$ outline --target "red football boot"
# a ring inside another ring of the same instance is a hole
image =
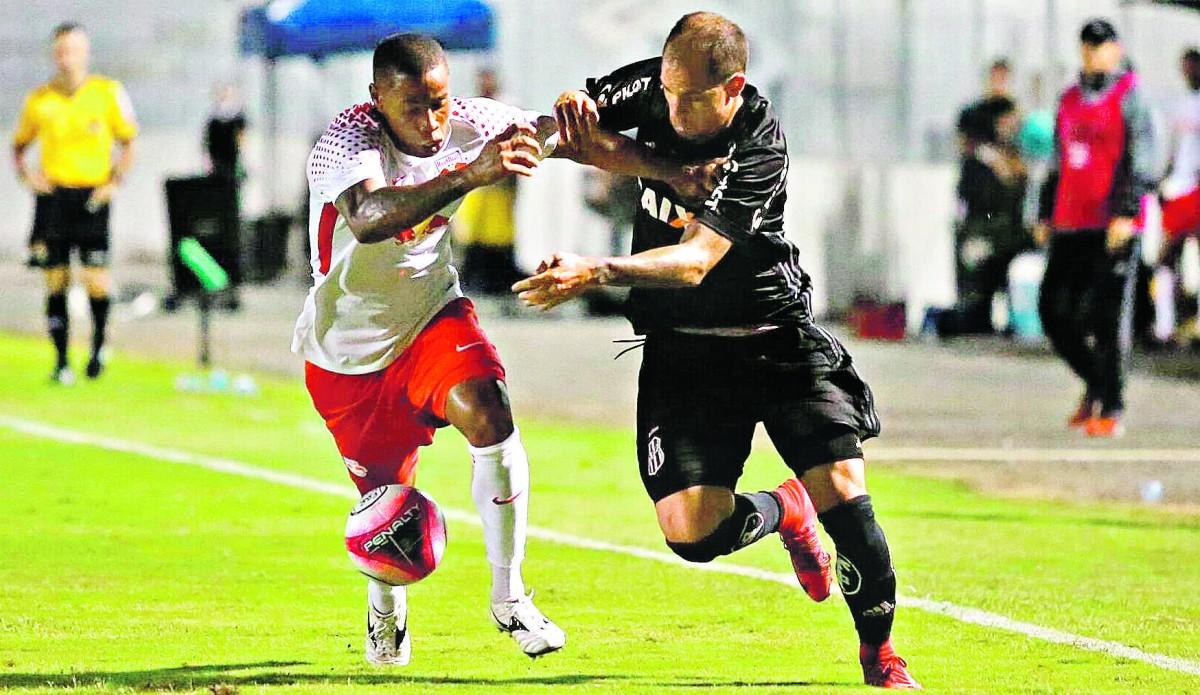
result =
[[[908,673],[906,661],[896,654],[889,638],[884,644],[878,647],[871,647],[867,645],[860,645],[860,663],[863,669],[864,681],[867,685],[891,689],[922,689],[921,685]]]
[[[1123,436],[1125,431],[1121,413],[1117,412],[1106,415],[1102,415],[1090,418],[1085,422],[1085,428],[1086,434],[1090,437],[1109,438],[1119,438]]]
[[[1081,401],[1076,411],[1069,418],[1067,423],[1069,428],[1082,428],[1086,427],[1088,421],[1093,418],[1095,411],[1095,401],[1085,396]]]
[[[817,514],[809,496],[799,480],[792,478],[780,485],[774,492],[782,508],[782,513],[778,531],[782,540],[790,555],[795,574],[802,587],[812,600],[819,602],[824,600],[830,595],[832,578],[830,555],[823,549],[817,530]]]

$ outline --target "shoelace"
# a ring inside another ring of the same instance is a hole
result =
[[[880,680],[886,680],[896,672],[898,666],[902,669],[907,669],[907,662],[901,657],[897,655],[871,665],[871,669],[873,670]],[[900,674],[904,683],[916,683],[907,673],[906,670],[901,670]]]
[[[370,627],[369,633],[370,637],[374,643],[379,643],[386,639],[389,631],[395,633],[399,631],[400,627],[397,621],[393,618],[389,620],[381,617]]]
[[[812,539],[805,537],[801,537],[790,539],[781,535],[781,539],[785,547],[790,551],[797,548],[806,551],[804,559],[808,563],[804,569],[814,571],[818,571],[822,569],[821,564],[822,554],[828,562],[829,557],[827,552],[821,551],[814,554],[809,544]]]

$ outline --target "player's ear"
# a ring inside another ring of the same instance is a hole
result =
[[[374,82],[369,84],[369,93],[373,104],[378,105],[379,99],[378,91]]]
[[[745,87],[746,83],[746,78],[744,74],[739,72],[735,74],[726,81],[724,85],[724,89],[727,99],[731,100],[736,98],[741,94]]]

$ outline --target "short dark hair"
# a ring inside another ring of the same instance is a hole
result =
[[[1088,21],[1082,28],[1080,34],[1080,39],[1081,43],[1093,46],[1098,46],[1111,41],[1117,41],[1119,36],[1113,24],[1106,19],[1102,18],[1095,18]]]
[[[707,75],[713,85],[721,83],[737,73],[745,71],[748,59],[748,47],[746,37],[739,26],[721,15],[710,12],[694,12],[681,17],[672,28],[664,44],[664,53],[677,41],[687,41],[689,47],[707,51]]]
[[[1011,70],[1011,65],[1008,59],[1003,56],[992,61],[989,68],[990,71],[1000,70],[1009,71]]]
[[[1200,62],[1200,49],[1194,46],[1186,49],[1182,55],[1182,59],[1189,62],[1194,63]]]
[[[84,27],[81,23],[73,21],[65,21],[55,27],[52,33],[52,37],[56,39],[66,34],[77,31],[84,31]]]
[[[373,56],[373,73],[376,79],[389,73],[411,77],[419,77],[437,66],[446,62],[444,50],[436,40],[429,36],[416,33],[397,33],[386,37],[377,44]]]

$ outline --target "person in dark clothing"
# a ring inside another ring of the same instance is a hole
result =
[[[1154,189],[1154,135],[1150,111],[1132,68],[1123,60],[1123,50],[1114,27],[1104,19],[1089,20],[1080,33],[1083,68],[1079,81],[1060,96],[1055,129],[1055,154],[1050,175],[1042,192],[1035,237],[1050,248],[1039,304],[1043,327],[1054,348],[1085,384],[1085,392],[1068,425],[1084,428],[1089,436],[1112,437],[1123,434],[1123,392],[1126,364],[1131,344],[1133,303],[1140,245],[1134,227],[1142,196]]]
[[[1008,266],[1016,255],[1030,247],[1030,238],[1022,220],[1028,172],[1013,141],[1019,124],[1015,103],[1007,97],[992,97],[984,102],[978,112],[987,118],[977,126],[980,141],[964,156],[957,191],[963,215],[955,235],[957,289],[959,298],[956,310],[948,314],[939,326],[939,334],[989,334],[993,332],[991,312],[994,295],[1006,287]]]
[[[779,532],[800,584],[814,601],[830,595],[831,564],[815,533],[818,519],[837,548],[836,575],[859,637],[864,683],[887,688],[919,688],[890,640],[896,607],[896,578],[888,545],[867,491],[862,441],[881,432],[871,392],[843,345],[813,321],[810,279],[799,264],[799,251],[783,232],[789,156],[782,126],[769,100],[746,80],[747,43],[741,28],[718,14],[699,12],[683,16],[667,36],[662,56],[634,63],[560,96],[556,108],[562,146],[582,162],[639,178],[631,254],[594,258],[558,253],[544,260],[537,274],[513,286],[528,305],[548,309],[598,286],[631,287],[627,310],[635,333],[645,335],[637,408],[637,453],[642,483],[652,501],[667,546],[685,561],[708,562]],[[759,421],[794,476],[772,491],[735,492]],[[713,163],[716,180],[699,192],[680,179],[690,164],[705,171]],[[636,128],[636,141],[619,134]]]
[[[989,67],[987,83],[982,97],[964,107],[960,112],[956,127],[959,138],[960,152],[965,156],[969,156],[977,146],[990,142],[995,138],[995,108],[1001,99],[1012,100],[1010,89],[1011,66],[1006,58],[998,58]]]
[[[232,85],[223,85],[217,89],[214,107],[206,126],[204,140],[205,149],[211,175],[234,181],[240,179],[240,152],[243,136],[247,126],[246,118],[237,100],[236,91]]]

